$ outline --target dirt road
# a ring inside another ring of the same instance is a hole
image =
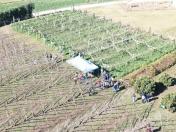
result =
[[[80,10],[92,8],[101,7],[103,7],[101,8],[109,6],[123,2],[120,0],[120,1],[107,2],[94,4],[84,4],[75,6],[71,6],[63,8],[56,9],[43,11],[34,13],[33,14],[34,17],[45,15],[46,15],[59,12],[62,11],[71,10],[75,9],[73,10]],[[124,2],[126,1],[122,1]]]

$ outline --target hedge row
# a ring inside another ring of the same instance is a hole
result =
[[[20,6],[21,7],[15,8],[14,8],[10,10],[3,12],[0,13],[0,26],[3,26],[11,23],[14,22],[21,20],[23,20],[28,19],[32,17],[32,12],[34,8],[34,4],[32,3],[28,3],[28,4]]]
[[[167,109],[171,112],[175,112],[176,110],[176,93],[172,93],[168,94],[162,98],[161,104],[161,108]]]
[[[134,86],[135,90],[138,94],[142,95],[142,93],[150,95],[158,94],[167,87],[176,85],[176,78],[174,78],[167,74],[162,75],[159,79],[159,82],[156,82],[152,79],[146,76],[144,77],[139,78],[134,81]]]
[[[176,78],[174,78],[165,73],[165,75],[164,73],[161,77],[160,75],[159,82],[163,83],[164,86],[167,87],[176,85]]]
[[[150,95],[154,95],[156,91],[156,83],[153,81],[155,80],[153,80],[146,76],[147,77],[142,77],[137,79],[134,83],[134,87],[136,92],[141,95],[143,94]]]
[[[135,72],[130,74],[125,77],[126,80],[130,80],[130,82],[132,85],[134,81],[138,78],[147,76],[149,77],[153,77],[163,72],[167,69],[175,65],[176,63],[176,52],[171,52],[173,53],[170,53],[164,57],[155,62],[156,63],[150,64],[150,65],[138,70]]]

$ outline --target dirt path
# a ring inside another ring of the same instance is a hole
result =
[[[76,10],[80,10],[92,8],[101,7],[101,8],[116,4],[123,2],[120,0],[121,1],[106,2],[94,4],[84,4],[75,6],[71,6],[63,8],[56,9],[43,11],[34,13],[33,14],[34,17],[45,15],[46,15],[59,12],[61,11],[74,10],[72,9]]]

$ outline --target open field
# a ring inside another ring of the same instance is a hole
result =
[[[112,19],[113,22],[121,22],[124,24],[128,24],[134,27],[140,28],[143,30],[149,31],[151,27],[151,32],[153,32],[165,35],[165,36],[169,36],[176,37],[176,22],[175,24],[176,18],[176,10],[148,10],[132,11],[128,11],[122,8],[119,4],[115,4],[110,6],[102,7],[87,9],[88,12],[92,14],[93,13],[94,13],[99,16],[103,17],[104,16],[109,19]]]
[[[158,82],[158,78],[165,73],[176,78],[176,41],[167,39],[160,35],[150,34],[150,32],[146,32],[139,29],[123,25],[128,19],[123,19],[126,14],[122,14],[122,23],[117,22],[121,17],[114,19],[113,17],[115,13],[111,12],[108,6],[104,9],[103,8],[93,9],[90,13],[79,11],[66,11],[55,14],[39,17],[15,23],[10,26],[5,26],[0,28],[0,131],[5,132],[78,132],[146,132],[146,127],[149,122],[155,131],[168,132],[175,132],[176,128],[176,114],[160,108],[160,104],[161,100],[166,94],[176,92],[176,86],[169,87],[154,97],[147,103],[142,103],[139,95],[137,95],[137,100],[134,104],[131,99],[135,89],[122,78],[127,75],[130,79],[134,79],[133,74],[140,72],[140,68],[151,71],[150,66],[160,72],[149,77]],[[89,60],[108,70],[111,74],[124,83],[126,87],[114,94],[111,88],[95,88],[95,81],[101,79],[96,77],[83,80],[75,84],[74,79],[75,73],[79,71],[66,63],[65,59],[78,55],[78,53],[82,54],[84,58]],[[152,30],[167,35],[166,29],[170,27],[173,32],[172,35],[176,33],[173,27],[175,19],[165,27],[160,27],[165,24],[157,24],[153,21],[157,21],[151,16],[146,19],[146,26],[143,20],[137,20],[138,17],[142,18],[142,14],[134,15],[138,12],[128,12],[129,17],[129,22],[136,19],[136,23],[133,26],[139,27],[147,30],[149,25],[153,26]],[[58,7],[57,2],[65,3],[69,5],[71,0],[64,1],[60,0],[47,1],[43,0],[44,3],[37,9],[48,9]],[[158,21],[162,19],[164,13],[158,11],[155,16]],[[103,10],[107,10],[106,17],[98,17],[91,12],[95,12],[101,16],[104,14]],[[94,89],[94,94],[89,94],[91,89]],[[86,0],[78,0],[78,2],[89,2]],[[31,0],[39,3],[42,0]],[[149,15],[149,12],[145,11],[145,16]],[[116,6],[111,6],[114,12]],[[147,75],[142,69],[141,73]],[[170,21],[171,17],[165,17]],[[149,24],[150,19],[154,22]],[[48,58],[49,53],[53,56]],[[105,18],[112,18],[112,20],[108,20]],[[46,7],[48,1],[50,5]],[[140,25],[142,22],[144,27]],[[166,14],[170,11],[165,11]]]
[[[113,75],[117,77],[121,77],[137,69],[158,59],[162,56],[175,50],[176,46],[175,42],[167,39],[162,39],[160,36],[152,35],[146,32],[142,32],[139,30],[124,26],[119,23],[113,23],[110,21],[103,18],[98,18],[95,16],[90,16],[83,12],[77,11],[75,12],[67,11],[56,14],[37,18],[14,24],[14,28],[19,31],[27,33],[43,40],[47,44],[55,48],[62,53],[68,56],[72,56],[74,53],[79,52],[83,54],[87,58],[91,59],[95,63],[109,70]]]

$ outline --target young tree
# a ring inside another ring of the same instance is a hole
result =
[[[148,94],[153,95],[155,93],[156,85],[154,81],[148,77],[143,77],[138,79],[137,79],[134,84],[135,89],[138,94]]]

